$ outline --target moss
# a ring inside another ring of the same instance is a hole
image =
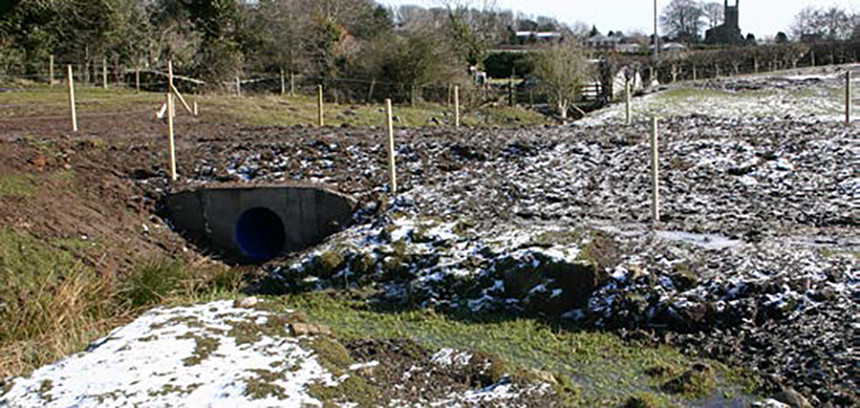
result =
[[[255,321],[241,320],[232,320],[227,322],[232,328],[226,333],[228,337],[233,337],[237,345],[258,342],[263,336],[280,337],[288,337],[288,333],[287,324],[297,322],[305,322],[304,316],[299,313],[271,313],[267,318],[265,322],[259,324]]]
[[[601,231],[596,231],[592,233],[591,241],[581,250],[579,258],[591,263],[599,274],[603,275],[605,271],[614,269],[618,263],[620,258],[620,254],[615,242],[611,236]]]
[[[376,263],[376,259],[370,254],[364,253],[357,253],[350,258],[349,265],[350,271],[359,276],[369,274],[373,272]]]
[[[573,390],[578,388],[580,401],[595,401],[594,405],[622,405],[632,393],[656,386],[656,392],[663,393],[659,386],[691,365],[693,361],[676,350],[665,346],[656,347],[626,343],[611,333],[585,330],[560,322],[551,322],[502,314],[487,315],[453,311],[438,313],[428,309],[385,308],[378,305],[370,305],[353,293],[322,291],[287,296],[271,300],[286,307],[303,311],[310,322],[331,327],[337,338],[345,340],[407,338],[428,349],[457,348],[496,355],[505,365],[509,374],[528,369],[537,369],[568,378]],[[721,380],[718,387],[735,389],[736,385],[726,374],[731,369],[710,360],[705,360]],[[659,378],[643,375],[643,368],[655,366],[679,367],[676,372]]]
[[[353,362],[348,350],[338,341],[327,337],[319,336],[302,344],[315,351],[317,357],[320,364],[336,376],[341,376]]]
[[[247,396],[254,400],[267,398],[271,396],[275,397],[279,399],[283,399],[287,397],[286,390],[282,387],[274,383],[277,380],[282,377],[279,372],[261,369],[249,370],[257,376],[248,379],[243,395]]]
[[[659,408],[673,406],[665,397],[662,397],[652,392],[639,392],[629,397],[623,406],[623,408]]]
[[[583,232],[579,230],[573,230],[571,231],[544,231],[531,239],[528,245],[531,246],[536,246],[544,248],[548,248],[557,245],[561,245],[566,246],[578,244],[584,239]]]
[[[681,262],[673,266],[673,272],[672,280],[678,290],[683,291],[690,288],[698,282],[698,277],[689,262]]]
[[[322,252],[313,259],[311,274],[319,277],[325,279],[332,277],[335,273],[343,267],[345,263],[345,259],[342,253],[336,250]]]
[[[695,363],[692,367],[680,375],[670,380],[663,384],[662,389],[667,392],[681,395],[687,398],[700,398],[711,394],[714,390],[716,383],[714,373],[710,366],[702,363]]]
[[[181,324],[187,327],[203,327],[203,324],[200,320],[193,316],[175,316],[163,322],[150,325],[150,328],[155,330],[160,329],[166,327],[173,326]]]
[[[579,386],[573,382],[569,376],[557,374],[553,376],[555,381],[552,384],[552,388],[554,392],[565,406],[577,406],[581,398],[581,391]]]
[[[192,355],[182,360],[185,367],[186,366],[192,366],[197,365],[210,356],[214,351],[218,349],[220,342],[217,338],[194,336],[195,344],[195,348],[192,353]]]
[[[152,390],[147,394],[152,397],[163,396],[174,394],[189,394],[201,386],[203,385],[199,383],[195,383],[189,385],[185,387],[181,387],[170,384],[164,384],[159,391]],[[121,392],[122,391],[115,391],[107,394],[113,399],[116,400]]]
[[[32,196],[36,190],[36,186],[33,177],[27,174],[12,174],[0,175],[0,197],[15,198],[24,198]]]
[[[308,386],[308,391],[310,395],[322,401],[325,407],[332,407],[341,406],[337,403],[347,402],[355,404],[360,407],[372,407],[379,406],[380,401],[376,399],[383,393],[375,387],[369,384],[361,377],[355,375],[351,375],[336,386],[326,386],[318,382],[313,383]]]
[[[48,393],[53,389],[53,385],[52,380],[43,380],[40,384],[38,391],[37,391],[41,399],[49,402],[53,400],[53,399]]]

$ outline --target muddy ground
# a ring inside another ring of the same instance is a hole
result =
[[[192,248],[159,218],[161,199],[173,189],[217,183],[298,181],[324,183],[361,201],[356,225],[399,225],[393,215],[467,223],[475,240],[503,229],[595,230],[609,237],[613,253],[588,293],[568,310],[531,310],[525,297],[514,310],[564,316],[585,325],[609,328],[626,337],[676,345],[690,353],[746,366],[766,380],[762,393],[769,397],[790,386],[816,405],[850,406],[857,404],[856,359],[852,356],[853,328],[857,324],[858,212],[860,139],[856,126],[788,120],[738,121],[699,115],[664,120],[660,139],[662,218],[657,230],[651,231],[648,124],[518,129],[396,129],[400,193],[393,198],[387,193],[383,131],[371,128],[282,128],[203,124],[184,116],[176,126],[180,182],[168,183],[165,126],[154,119],[101,118],[87,126],[101,130],[70,136],[64,118],[40,120],[38,137],[17,123],[1,124],[0,174],[29,174],[47,192],[56,181],[47,174],[72,173],[75,194],[58,187],[56,193],[1,200],[0,222],[42,237],[92,237],[121,244],[122,248],[90,262],[109,274],[122,271],[133,253],[189,254]],[[424,280],[419,273],[383,284],[405,285]],[[432,292],[441,288],[428,284],[422,305],[437,306]],[[284,273],[277,265],[301,260],[310,254],[299,254],[295,259],[277,262],[265,270]],[[463,243],[464,237],[436,238],[438,242]],[[474,301],[465,293],[447,303]],[[507,310],[502,301],[483,311]],[[481,254],[485,266],[499,256]],[[489,269],[477,267],[477,282]],[[409,238],[405,244],[428,242]]]

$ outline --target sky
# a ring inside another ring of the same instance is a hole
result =
[[[636,29],[646,32],[653,32],[653,0],[496,0],[500,9],[517,11],[529,15],[543,15],[553,17],[564,23],[571,24],[578,21],[596,25],[601,32],[620,30],[627,32]],[[836,5],[860,14],[860,0],[728,0],[731,6],[736,1],[740,1],[740,26],[744,35],[751,32],[758,38],[773,37],[779,31],[787,32],[796,14],[805,6],[827,6]],[[439,4],[438,0],[377,0],[377,2],[388,5],[413,4],[428,7]],[[658,7],[661,11],[671,0],[658,0]]]

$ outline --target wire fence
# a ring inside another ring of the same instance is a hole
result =
[[[490,104],[525,107],[549,114],[556,114],[550,97],[533,78],[514,78],[490,81],[480,84],[471,81],[457,85],[446,83],[415,84],[370,78],[324,77],[304,74],[275,72],[246,72],[241,77],[215,84],[179,74],[173,76],[175,86],[184,93],[239,95],[246,96],[275,95],[316,96],[318,86],[323,85],[325,103],[350,104],[378,104],[390,97],[395,103],[412,104],[426,102],[449,106],[453,105],[454,86],[459,86],[460,106],[465,111]],[[48,60],[42,66],[34,65],[39,72],[17,75],[0,75],[0,108],[7,113],[0,113],[3,123],[62,119],[64,114],[46,115],[21,113],[35,102],[3,102],[2,93],[20,90],[35,94],[55,93],[67,83],[67,67],[71,67],[75,85],[85,90],[98,87],[110,89],[133,89],[142,93],[132,95],[119,93],[111,95],[84,93],[75,102],[85,110],[77,115],[83,118],[117,116],[124,112],[136,115],[145,112],[152,116],[157,107],[113,112],[87,112],[87,107],[141,101],[152,98],[151,92],[166,93],[168,86],[166,66],[151,66],[140,68],[130,68],[117,64],[91,63],[79,64],[65,60]],[[799,51],[786,48],[778,52],[762,53],[754,49],[711,52],[707,58],[666,57],[656,63],[633,59],[620,59],[611,66],[613,73],[622,64],[634,67],[644,82],[658,81],[664,83],[721,78],[790,69],[857,62],[857,44],[823,51],[815,48]],[[616,75],[600,75],[600,66],[592,79],[581,89],[580,105],[598,107],[613,100],[618,93]],[[65,100],[37,100],[41,110],[58,111],[69,103]],[[34,83],[54,86],[33,86]]]

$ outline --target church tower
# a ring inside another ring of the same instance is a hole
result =
[[[728,27],[739,28],[739,0],[735,0],[735,6],[729,6],[729,0],[725,0],[724,6],[725,14],[725,25]]]

